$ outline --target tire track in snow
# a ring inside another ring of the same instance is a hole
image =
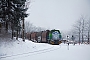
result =
[[[56,50],[60,48],[60,46],[58,47],[52,46],[52,47],[45,49],[40,50],[27,53],[26,53],[22,55],[9,56],[5,57],[5,56],[0,59],[4,59],[7,58],[5,59],[10,58],[12,60],[12,59],[16,59],[17,60],[19,58],[31,56],[34,56],[40,54],[51,52]],[[30,55],[30,53],[31,53],[31,54]]]
[[[0,56],[0,59],[5,58],[17,56],[27,55],[27,54],[39,52],[51,49],[52,47],[53,49],[53,46],[48,48],[43,49],[30,52],[23,53],[19,54],[9,55],[4,56]]]

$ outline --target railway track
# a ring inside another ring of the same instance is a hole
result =
[[[11,55],[0,56],[0,59],[5,59],[10,58],[8,59],[12,58],[11,59],[13,58],[16,59],[20,57],[24,57],[31,56],[44,53],[50,52],[58,49],[59,48],[61,47],[57,47],[53,46],[48,48],[47,48],[34,51],[27,52],[19,54],[15,54]]]

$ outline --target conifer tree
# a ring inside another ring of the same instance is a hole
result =
[[[28,8],[25,8],[25,4],[26,0],[0,0],[0,9],[1,7],[0,12],[0,19],[1,17],[3,21],[6,22],[6,30],[8,29],[8,25],[9,21],[11,24],[12,34],[12,39],[13,37],[13,31],[15,30],[16,31],[20,31],[21,27],[20,21],[22,21],[22,16],[24,18],[28,16],[28,14],[26,14],[26,12]]]

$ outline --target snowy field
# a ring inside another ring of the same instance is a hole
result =
[[[23,40],[19,38],[19,40],[15,40],[14,38],[13,42],[11,39],[8,43],[8,41],[6,42],[2,40],[4,39],[0,40],[0,60],[90,60],[90,45],[82,44],[83,45],[76,44],[75,46],[71,44],[68,46],[67,44],[63,44],[63,43],[59,45],[52,45],[45,43],[36,43],[26,40],[24,41],[26,42],[21,41]]]

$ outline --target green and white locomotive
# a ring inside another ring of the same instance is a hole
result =
[[[46,43],[58,45],[61,43],[61,37],[62,37],[60,32],[61,31],[57,30],[53,29],[55,30],[49,30],[38,32],[33,32],[29,34],[27,34],[28,39],[29,39],[34,42],[42,43]]]
[[[53,44],[60,44],[61,42],[61,34],[59,30],[52,30],[49,32],[49,36],[48,43]]]

